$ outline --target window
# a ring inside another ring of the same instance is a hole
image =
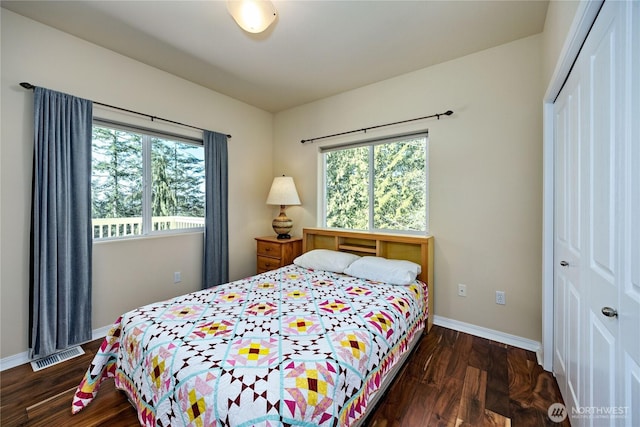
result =
[[[324,215],[323,225],[327,227],[376,231],[428,232],[428,133],[422,133],[321,149],[323,158],[324,192]]]
[[[112,125],[105,125],[95,122],[93,127],[92,156],[92,200],[93,238],[97,239],[154,234],[163,232],[204,227],[205,191],[204,166],[204,148],[200,145],[180,140],[176,137],[158,134],[151,134]]]

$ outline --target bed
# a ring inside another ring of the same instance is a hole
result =
[[[125,392],[137,411],[140,424],[146,426],[357,426],[363,421],[423,333],[431,327],[433,313],[433,238],[343,231],[310,228],[303,230],[303,255],[293,264],[254,276],[135,309],[118,318],[104,340],[74,396],[71,412],[78,413],[94,399],[103,380],[113,377],[117,388]]]

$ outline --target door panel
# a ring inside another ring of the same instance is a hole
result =
[[[624,401],[624,425],[628,427],[635,427],[640,425],[640,405],[637,403],[640,402],[640,365],[631,358],[629,354],[625,354],[624,367],[624,394],[626,398]]]
[[[567,314],[568,319],[567,338],[567,354],[568,366],[566,374],[567,378],[567,387],[575,406],[580,406],[581,401],[579,394],[581,387],[582,354],[581,347],[581,321],[581,297],[579,292],[573,283],[569,283],[568,289]]]
[[[567,315],[568,311],[564,309],[567,305],[565,302],[566,298],[566,282],[563,275],[557,275],[554,284],[554,325],[555,329],[554,334],[554,352],[553,369],[559,386],[563,395],[567,396],[567,368],[566,364],[567,354]]]
[[[581,111],[582,107],[581,86],[578,75],[572,75],[568,80],[556,103],[556,168],[554,264],[554,313],[556,320],[554,328],[554,372],[567,406],[579,406],[580,400],[579,393],[583,354],[580,337],[582,333],[581,286],[579,278],[581,260],[582,242],[580,219],[582,206],[581,188]]]
[[[587,399],[589,408],[612,408],[616,402],[616,338],[611,334],[598,315],[592,312],[589,317],[589,324],[590,359],[588,364],[587,379],[586,383],[592,387],[586,389],[589,393]],[[616,421],[613,417],[601,419],[593,416],[588,418],[588,425],[599,426],[609,425],[614,426]]]
[[[616,135],[615,129],[616,113],[615,109],[616,103],[613,79],[616,64],[615,49],[617,33],[615,26],[609,24],[590,57],[590,70],[591,78],[589,91],[591,101],[589,107],[591,128],[589,169],[587,173],[590,180],[589,185],[591,189],[589,218],[591,218],[591,267],[593,272],[609,283],[613,283],[615,274],[615,232],[616,228],[615,217],[615,183],[614,170]]]
[[[626,10],[628,32],[624,55],[627,60],[628,73],[626,85],[629,98],[626,119],[629,124],[629,130],[622,149],[621,181],[624,182],[623,199],[621,203],[623,214],[623,225],[620,238],[624,241],[621,258],[621,271],[622,279],[619,315],[621,358],[622,368],[618,380],[623,386],[621,392],[624,397],[625,415],[623,419],[626,426],[640,426],[640,362],[640,119],[640,37],[640,1],[626,3]]]

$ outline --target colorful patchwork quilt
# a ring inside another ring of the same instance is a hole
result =
[[[75,394],[71,412],[77,413],[90,403],[104,378],[114,378],[116,387],[125,391],[137,409],[139,421],[144,426],[350,426],[362,416],[372,395],[379,388],[384,377],[406,350],[411,339],[425,324],[427,316],[427,285],[419,281],[407,286],[396,286],[359,279],[345,275],[305,269],[292,265],[280,269],[136,309],[121,316],[106,337]]]

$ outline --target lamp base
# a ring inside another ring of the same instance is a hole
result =
[[[288,234],[291,229],[293,224],[292,220],[286,216],[285,211],[285,206],[281,204],[279,216],[275,218],[272,222],[272,226],[274,230],[278,235],[277,238],[280,239],[289,239],[292,237]]]

